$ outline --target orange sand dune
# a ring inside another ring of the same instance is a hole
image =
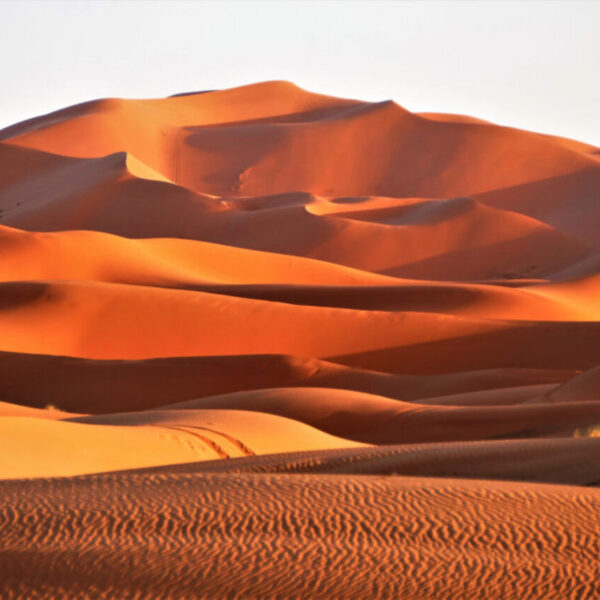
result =
[[[123,152],[92,160],[71,159],[0,144],[0,157],[11,163],[41,161],[44,166],[31,173],[25,170],[19,182],[0,180],[1,224],[39,231],[54,231],[64,229],[89,229],[133,237],[183,237],[272,252],[310,257],[351,267],[390,275],[423,279],[482,279],[549,276],[587,258],[590,253],[587,242],[583,243],[547,224],[512,211],[495,209],[468,198],[453,198],[448,200],[355,198],[351,204],[345,199],[319,199],[309,195],[267,196],[236,201],[199,196],[167,182],[141,178],[133,168],[134,159]],[[369,254],[360,250],[369,246]],[[35,153],[22,158],[21,153]]]
[[[431,120],[438,121],[461,123],[468,123],[491,124],[491,122],[478,118],[466,115],[443,113],[416,113],[420,116]],[[598,148],[589,144],[560,136],[545,134],[538,134],[569,149],[586,154],[593,154],[598,152]]]
[[[222,210],[222,205],[209,197],[198,195],[172,184],[132,156],[121,152],[90,160],[73,159],[0,143],[0,161],[7,165],[9,175],[0,175],[0,195],[1,223],[10,226],[41,231],[68,229],[92,229],[136,237],[169,235],[182,236],[191,232],[190,221],[200,220],[209,212]]]
[[[36,408],[29,406],[0,401],[0,419],[3,417],[32,417],[40,419],[59,419],[71,417],[73,414],[58,409],[53,405],[48,403],[44,409],[40,408]]]
[[[226,409],[255,411],[283,416],[305,423],[333,435],[373,444],[392,444],[434,441],[487,439],[500,437],[531,436],[563,432],[600,423],[600,402],[573,402],[545,404],[473,406],[446,406],[409,403],[364,393],[345,390],[314,388],[276,388],[242,392],[203,398],[169,406],[168,409]],[[104,417],[83,417],[84,422],[105,422]]]
[[[411,201],[408,205],[370,211],[368,202],[365,211],[354,210],[348,213],[329,213],[317,203],[304,206],[296,205],[248,211],[219,211],[208,216],[196,231],[196,236],[205,240],[266,251],[305,256],[394,276],[423,279],[479,279],[547,276],[589,256],[591,251],[587,246],[550,226],[532,218],[509,211],[499,211],[467,198],[456,198],[448,200]]]
[[[80,105],[0,131],[0,138],[14,144],[76,157],[97,157],[124,150],[177,183],[194,190],[217,195],[257,195],[302,190],[323,195],[373,195],[445,197],[481,192],[580,170],[597,162],[592,158],[536,134],[487,124],[439,122],[414,115],[392,102],[370,103],[343,100],[312,94],[286,82],[268,82],[235,89],[156,100],[103,100]],[[340,154],[345,160],[331,160]],[[533,155],[537,161],[526,160]]]
[[[500,322],[469,320],[446,316],[416,313],[370,312],[330,308],[292,305],[197,292],[141,286],[88,282],[27,281],[0,283],[0,321],[1,349],[22,352],[59,354],[92,358],[143,358],[191,355],[276,353],[323,357],[384,348],[389,346],[455,338],[469,332],[473,335],[506,329],[507,325]]]
[[[0,131],[0,523],[2,597],[13,598],[229,598],[583,599],[600,597],[597,571],[600,495],[587,487],[600,485],[598,428],[600,424],[600,157],[598,149],[578,141],[500,126],[469,116],[411,112],[392,101],[367,102],[314,94],[282,80],[153,100],[99,99],[25,121]]]
[[[351,368],[318,360],[276,355],[213,356],[123,361],[103,361],[54,356],[0,352],[0,396],[15,403],[42,408],[50,404],[72,412],[95,414],[149,409],[175,402],[250,389],[292,386],[342,388],[373,393],[393,398],[426,402],[428,397],[435,397],[435,403],[443,403],[444,394],[484,393],[511,394],[511,385],[531,390],[532,397],[538,395],[540,386],[554,387],[576,375],[574,371],[515,369],[501,369],[425,376],[395,375]]]
[[[511,440],[453,443],[433,443],[383,446],[274,454],[231,459],[227,461],[217,460],[166,466],[147,469],[147,473],[193,474],[204,473],[315,473],[366,475],[392,475],[512,480],[583,485],[598,485],[600,481],[600,438],[581,438]]]
[[[137,475],[133,474],[4,482],[0,487],[3,508],[0,529],[4,550],[0,572],[7,597],[94,595],[98,599],[127,595],[143,597],[352,598],[403,598],[411,600],[436,600],[442,598],[526,598],[535,600],[593,598],[600,594],[596,562],[600,549],[600,491],[573,486],[401,477],[227,474],[181,475]]]
[[[598,320],[598,304],[600,300],[600,274],[593,274],[566,281],[549,284],[545,284],[537,285],[529,290],[542,296],[546,299],[557,301],[565,305],[571,306],[575,310],[580,309],[582,315],[587,312],[587,320],[592,321]]]
[[[430,396],[419,400],[420,405],[421,404],[459,406],[492,406],[518,404],[526,402],[541,402],[540,397],[553,392],[558,386],[553,383],[546,383],[511,387],[446,394],[442,396]]]
[[[290,354],[323,358],[362,368],[404,373],[435,373],[509,366],[516,367],[562,369],[587,369],[600,361],[600,324],[593,322],[568,323],[562,322],[505,321],[457,317],[432,313],[368,311],[293,305],[198,292],[131,285],[84,282],[1,282],[0,290],[0,349],[19,352],[43,353],[105,359],[225,354]],[[567,353],[562,351],[559,343],[571,350]]]
[[[383,386],[379,395],[412,402],[416,400],[420,404],[456,406],[495,406],[517,404],[529,402],[536,403],[543,403],[547,401],[547,397],[561,386],[556,383],[535,383],[529,382],[525,385],[521,385],[464,391],[451,392],[452,388],[451,379],[447,379],[447,375],[432,375],[416,377],[415,382],[423,384],[423,389],[412,390],[411,376],[397,375],[398,389],[387,389]],[[435,389],[430,389],[429,384],[438,381],[443,382],[443,395],[435,395]],[[378,386],[374,383],[362,386],[362,391],[374,392]],[[545,373],[548,379],[555,377],[561,372],[550,371]],[[478,373],[486,373],[486,371],[475,371],[468,374],[474,376]],[[343,389],[350,389],[350,385],[345,380]],[[328,380],[323,380],[317,387],[322,387]],[[491,370],[499,375],[501,370]],[[310,380],[306,383],[315,383]]]
[[[132,239],[88,231],[67,231],[56,233],[36,233],[0,226],[0,247],[4,259],[0,267],[0,281],[32,279],[73,279],[174,287],[188,287],[211,283],[230,283],[259,284],[278,283],[348,286],[363,285],[381,285],[393,283],[397,280],[362,271],[303,258],[240,249],[224,245],[176,239]],[[80,248],[85,248],[85,253],[81,255]]]
[[[16,139],[33,142],[19,144],[32,147],[45,146],[41,149],[62,154],[108,154],[115,143],[122,145],[127,140],[148,155],[157,158],[165,149],[160,143],[168,127],[183,128],[192,123],[203,126],[226,124],[239,121],[267,120],[281,118],[287,122],[336,113],[365,103],[309,93],[288,82],[266,82],[217,92],[184,95],[157,100],[131,100],[109,99],[87,102],[17,124],[0,132],[0,139]],[[82,127],[88,130],[88,136],[80,136],[78,132]]]
[[[600,287],[595,278],[586,287],[585,294],[574,293],[573,284],[512,288],[458,284],[451,285],[380,277],[366,271],[357,271],[323,262],[270,253],[251,251],[216,244],[169,239],[134,240],[95,232],[71,231],[56,233],[33,233],[0,226],[0,244],[4,259],[0,267],[0,281],[21,281],[25,279],[73,279],[172,287],[298,304],[381,310],[406,310],[491,318],[563,320],[588,320],[594,312]],[[86,249],[84,257],[77,250],[82,247]],[[375,291],[369,285],[379,286]]]
[[[508,321],[501,327],[449,339],[422,342],[364,353],[327,357],[336,362],[365,369],[375,369],[383,371],[422,374],[495,368],[502,366],[533,368],[568,369],[588,369],[600,362],[598,336],[600,324],[596,321],[576,323],[526,322]]]
[[[0,479],[27,477],[66,476],[133,468],[278,452],[347,447],[355,447],[361,444],[332,436],[292,420],[256,412],[208,410],[156,411],[150,414],[140,413],[107,416],[94,422],[82,417],[68,420],[44,417],[33,414],[18,416],[0,416]],[[271,431],[270,436],[264,436],[263,431]]]
[[[558,230],[597,250],[600,248],[596,225],[600,216],[597,200],[597,191],[600,184],[600,164],[596,164],[569,174],[549,176],[540,180],[478,194],[476,198],[487,205],[524,214],[546,223]]]
[[[189,290],[292,304],[380,311],[403,311],[436,313],[475,318],[492,319],[561,321],[585,321],[596,320],[598,313],[597,299],[600,295],[600,287],[598,279],[578,283],[543,285],[539,283],[522,283],[521,287],[438,282],[424,282],[401,280],[390,286],[378,281],[376,288],[369,284],[359,286],[329,285],[324,286],[279,284],[206,284],[181,286]]]

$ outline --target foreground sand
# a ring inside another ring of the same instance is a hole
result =
[[[576,141],[499,126],[465,116],[412,113],[391,101],[372,103],[313,94],[286,82],[268,82],[239,88],[153,100],[97,99],[0,130],[0,573],[3,598],[540,598],[599,598],[600,420],[600,150]]]
[[[4,552],[0,567],[5,597],[186,598],[196,597],[297,598],[407,598],[415,600],[449,598],[516,598],[557,599],[593,598],[600,594],[597,572],[600,549],[600,491],[564,486],[456,480],[365,476],[245,475],[132,474],[63,479],[45,479],[6,482],[1,489],[3,507],[1,529]]]

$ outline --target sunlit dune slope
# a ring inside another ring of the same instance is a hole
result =
[[[252,251],[218,244],[172,239],[132,239],[86,231],[68,231],[56,233],[34,233],[0,226],[0,247],[4,259],[0,267],[0,281],[47,280],[86,280],[110,283],[122,283],[177,288],[296,304],[377,310],[431,312],[488,318],[564,320],[589,320],[597,315],[597,300],[600,296],[600,285],[595,277],[561,284],[539,285],[523,285],[519,288],[456,283],[446,283],[388,278],[323,262],[280,254]]]
[[[132,239],[88,231],[65,231],[57,233],[35,233],[0,226],[0,249],[4,259],[0,267],[0,280],[49,279],[84,280],[175,287],[187,287],[211,284],[305,284],[342,286],[395,284],[397,280],[370,273],[299,257],[260,252],[217,244],[176,239]]]
[[[0,415],[0,478],[64,476],[206,460],[278,452],[347,447],[354,447],[360,444],[332,436],[295,421],[271,415],[244,411],[184,410],[174,412],[156,411],[146,416],[143,412],[112,416],[90,422],[83,418],[68,421],[46,418],[34,413],[11,416]]]
[[[487,332],[506,327],[500,322],[483,322],[430,314],[357,311],[342,309],[291,305],[199,292],[140,286],[91,282],[7,282],[0,284],[0,331],[3,335],[2,349],[26,352],[43,352],[93,358],[143,358],[186,355],[278,353],[325,357],[350,351],[370,350],[413,341],[444,339],[467,333]],[[426,323],[443,325],[428,328]]]
[[[5,417],[31,417],[41,419],[60,419],[72,416],[70,412],[62,411],[50,403],[46,404],[46,408],[36,408],[31,406],[0,401],[0,418]]]
[[[600,362],[599,324],[595,322],[547,322],[480,319],[417,312],[369,311],[294,305],[210,293],[131,285],[84,282],[26,282],[0,283],[0,345],[2,350],[110,359],[224,354],[289,354],[324,358],[363,368],[404,373],[435,373],[509,366],[514,367],[564,369],[586,369]]]

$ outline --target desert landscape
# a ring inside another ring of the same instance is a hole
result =
[[[600,149],[578,141],[498,125],[465,115],[409,112],[394,101],[368,102],[316,94],[283,80],[150,100],[104,99],[78,104],[0,130],[0,598],[223,598],[582,599],[600,596]]]

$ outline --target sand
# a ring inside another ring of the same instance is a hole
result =
[[[298,422],[268,414],[213,410],[182,410],[175,413],[168,411],[155,411],[151,414],[135,413],[112,415],[108,418],[94,420],[63,414],[56,418],[41,418],[37,415],[2,415],[0,422],[0,479],[40,477],[51,476],[60,477],[215,459],[300,450],[356,447],[362,444],[335,437]],[[272,431],[274,435],[264,436],[264,431]]]
[[[67,596],[107,597],[383,598],[398,597],[420,600],[463,598],[533,598],[537,599],[594,598],[600,593],[597,570],[600,491],[568,486],[400,477],[309,475],[104,475],[82,478],[9,481],[2,488],[2,528],[4,555],[0,568],[6,597]]]
[[[600,334],[599,149],[578,141],[500,126],[470,116],[411,112],[392,101],[370,103],[310,93],[289,82],[278,81],[152,100],[103,99],[69,107],[0,130],[0,573],[3,598],[485,598],[599,598],[600,510]]]

